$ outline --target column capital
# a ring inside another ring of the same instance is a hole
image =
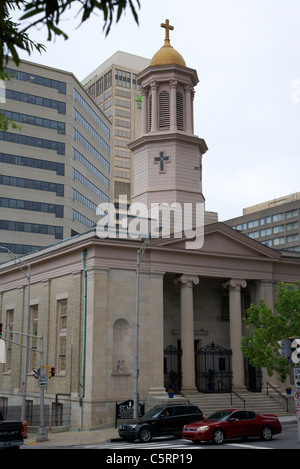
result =
[[[230,279],[230,280],[223,283],[223,287],[226,288],[228,287],[232,289],[240,290],[240,288],[244,288],[248,285],[247,284],[246,280],[240,279]]]
[[[147,86],[145,86],[141,87],[141,95],[144,96],[148,95],[149,89],[150,88],[148,84]]]
[[[153,89],[157,89],[159,84],[158,85],[158,81],[156,80],[152,80],[150,83],[150,88]]]
[[[172,79],[171,79],[169,83],[170,84],[170,88],[176,88],[178,84],[178,80]]]
[[[194,287],[192,286],[195,285],[199,283],[199,277],[197,276],[183,274],[175,279],[175,283],[176,285],[180,284],[184,286],[190,287]]]

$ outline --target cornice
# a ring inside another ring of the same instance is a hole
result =
[[[184,143],[193,144],[199,147],[202,155],[208,150],[205,140],[195,135],[188,134],[184,132],[176,131],[178,132],[165,132],[159,131],[157,132],[150,132],[140,137],[134,141],[128,144],[128,148],[132,151],[134,151],[140,148],[149,144],[162,144],[166,143],[179,141]]]

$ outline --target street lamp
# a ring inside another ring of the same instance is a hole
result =
[[[18,257],[11,251],[7,248],[0,245],[0,249],[6,250],[12,259],[28,280],[27,297],[27,309],[26,322],[25,341],[24,364],[23,377],[22,388],[21,393],[22,391],[22,402],[21,421],[25,422],[26,418],[26,395],[27,379],[28,357],[28,336],[29,322],[30,300],[30,286],[31,268],[30,264],[26,264]],[[23,269],[25,266],[27,269],[27,274]],[[18,261],[20,264],[19,266]]]
[[[138,390],[139,368],[138,362],[139,348],[139,281],[140,265],[145,251],[151,238],[152,231],[159,231],[161,227],[156,227],[154,230],[150,231],[146,238],[144,239],[141,248],[137,252],[136,289],[136,313],[135,336],[135,343],[134,366],[134,402],[133,417],[135,420],[138,416],[139,394]]]

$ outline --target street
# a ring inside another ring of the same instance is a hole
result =
[[[179,450],[190,451],[200,450],[233,449],[295,449],[297,446],[298,435],[297,424],[292,424],[290,425],[285,425],[281,434],[273,437],[271,441],[263,441],[258,438],[250,438],[246,440],[229,440],[222,445],[218,446],[211,443],[205,442],[199,444],[195,444],[187,440],[168,438],[163,437],[154,439],[149,443],[141,443],[137,440],[132,443],[123,441],[119,442],[109,442],[96,445],[89,445],[78,447],[76,448],[87,449],[99,449],[128,450],[132,449],[136,450],[145,449],[149,451],[156,450],[170,450],[175,451]]]
[[[166,437],[154,438],[148,443],[141,443],[137,440],[133,442],[128,442],[117,439],[101,443],[87,444],[83,445],[55,446],[52,447],[40,445],[36,446],[24,446],[20,449],[59,449],[104,450],[114,454],[123,453],[130,454],[132,449],[132,454],[136,454],[138,450],[147,450],[147,453],[157,454],[158,451],[182,454],[192,454],[200,450],[221,450],[248,449],[246,450],[271,449],[283,450],[286,449],[300,449],[300,444],[298,447],[298,433],[297,424],[287,424],[283,426],[282,433],[273,437],[271,441],[263,441],[258,438],[251,438],[244,440],[229,440],[220,446],[205,442],[206,443],[195,444],[187,440]]]

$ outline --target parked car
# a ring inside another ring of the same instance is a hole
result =
[[[247,410],[231,409],[216,412],[204,420],[187,424],[182,431],[182,438],[190,440],[197,444],[203,441],[211,441],[216,444],[222,444],[226,439],[241,438],[245,438],[255,436],[260,437],[265,440],[271,440],[273,435],[281,433],[282,429],[280,422],[276,415],[266,414],[259,414],[255,412]]]
[[[1,411],[0,414],[0,448],[11,448],[13,447],[18,448],[24,444],[24,438],[27,438],[27,425],[20,421],[8,420],[4,420]]]
[[[203,419],[203,413],[197,406],[188,404],[179,404],[173,405],[169,404],[164,406],[156,406],[144,414],[144,416],[139,419],[120,425],[118,431],[120,437],[128,441],[132,441],[138,438],[142,442],[149,442],[154,437],[172,435],[179,437],[185,424]]]

